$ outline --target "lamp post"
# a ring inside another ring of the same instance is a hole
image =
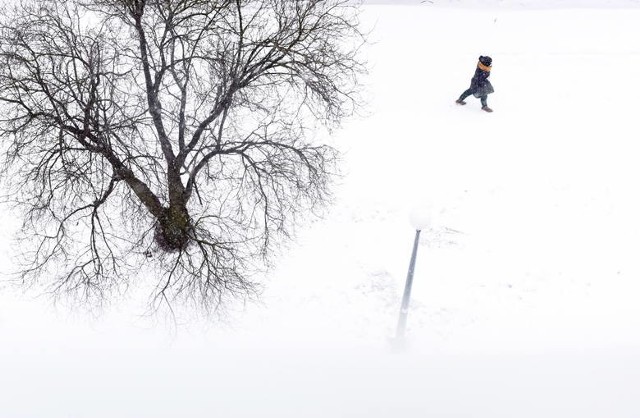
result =
[[[415,229],[415,234],[413,247],[408,271],[398,321],[396,332],[396,342],[401,345],[404,343],[408,313],[409,307],[417,254],[421,231],[427,228],[432,222],[432,213],[430,205],[424,207],[414,208],[411,213],[410,220]]]
[[[404,339],[411,293],[417,253],[421,230],[417,228],[415,235],[413,248],[406,280],[400,312],[396,332],[396,340],[401,343]]]

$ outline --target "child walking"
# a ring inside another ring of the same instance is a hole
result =
[[[475,98],[480,98],[483,111],[489,112],[493,112],[493,110],[487,106],[487,96],[495,91],[493,87],[488,79],[490,75],[492,62],[492,58],[488,56],[480,56],[479,61],[470,85],[469,89],[463,92],[460,97],[455,102],[460,105],[465,105],[466,103],[464,99],[473,94]]]

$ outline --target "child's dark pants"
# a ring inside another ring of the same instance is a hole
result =
[[[469,88],[469,89],[462,93],[462,94],[459,99],[462,100],[473,94],[474,90],[471,88]],[[483,95],[485,96],[480,96],[481,103],[483,107],[486,107],[487,105],[487,95]]]

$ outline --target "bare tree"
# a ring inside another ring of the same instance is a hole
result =
[[[21,236],[26,241],[21,278],[25,284],[41,283],[57,294],[72,294],[89,301],[102,300],[148,272],[158,272],[154,301],[190,301],[208,309],[231,297],[249,295],[255,288],[251,273],[264,264],[274,244],[290,233],[299,213],[305,214],[327,201],[337,155],[335,149],[314,139],[314,126],[334,127],[357,107],[357,77],[365,70],[357,52],[362,39],[357,20],[357,8],[342,0],[24,0],[20,6],[4,10],[0,25],[0,135],[6,160],[3,170],[8,195],[25,216]]]

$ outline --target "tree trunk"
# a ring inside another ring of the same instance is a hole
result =
[[[191,238],[191,234],[192,226],[191,219],[185,206],[183,205],[172,205],[164,209],[164,213],[158,220],[155,229],[155,239],[160,247],[169,252],[175,252],[185,249],[188,245]]]
[[[156,242],[164,249],[169,252],[178,251],[186,248],[191,238],[192,224],[187,208],[187,202],[185,188],[181,180],[178,167],[175,167],[175,161],[169,164],[167,174],[169,198],[169,204],[168,208],[163,208],[163,213],[157,220],[155,235]]]

